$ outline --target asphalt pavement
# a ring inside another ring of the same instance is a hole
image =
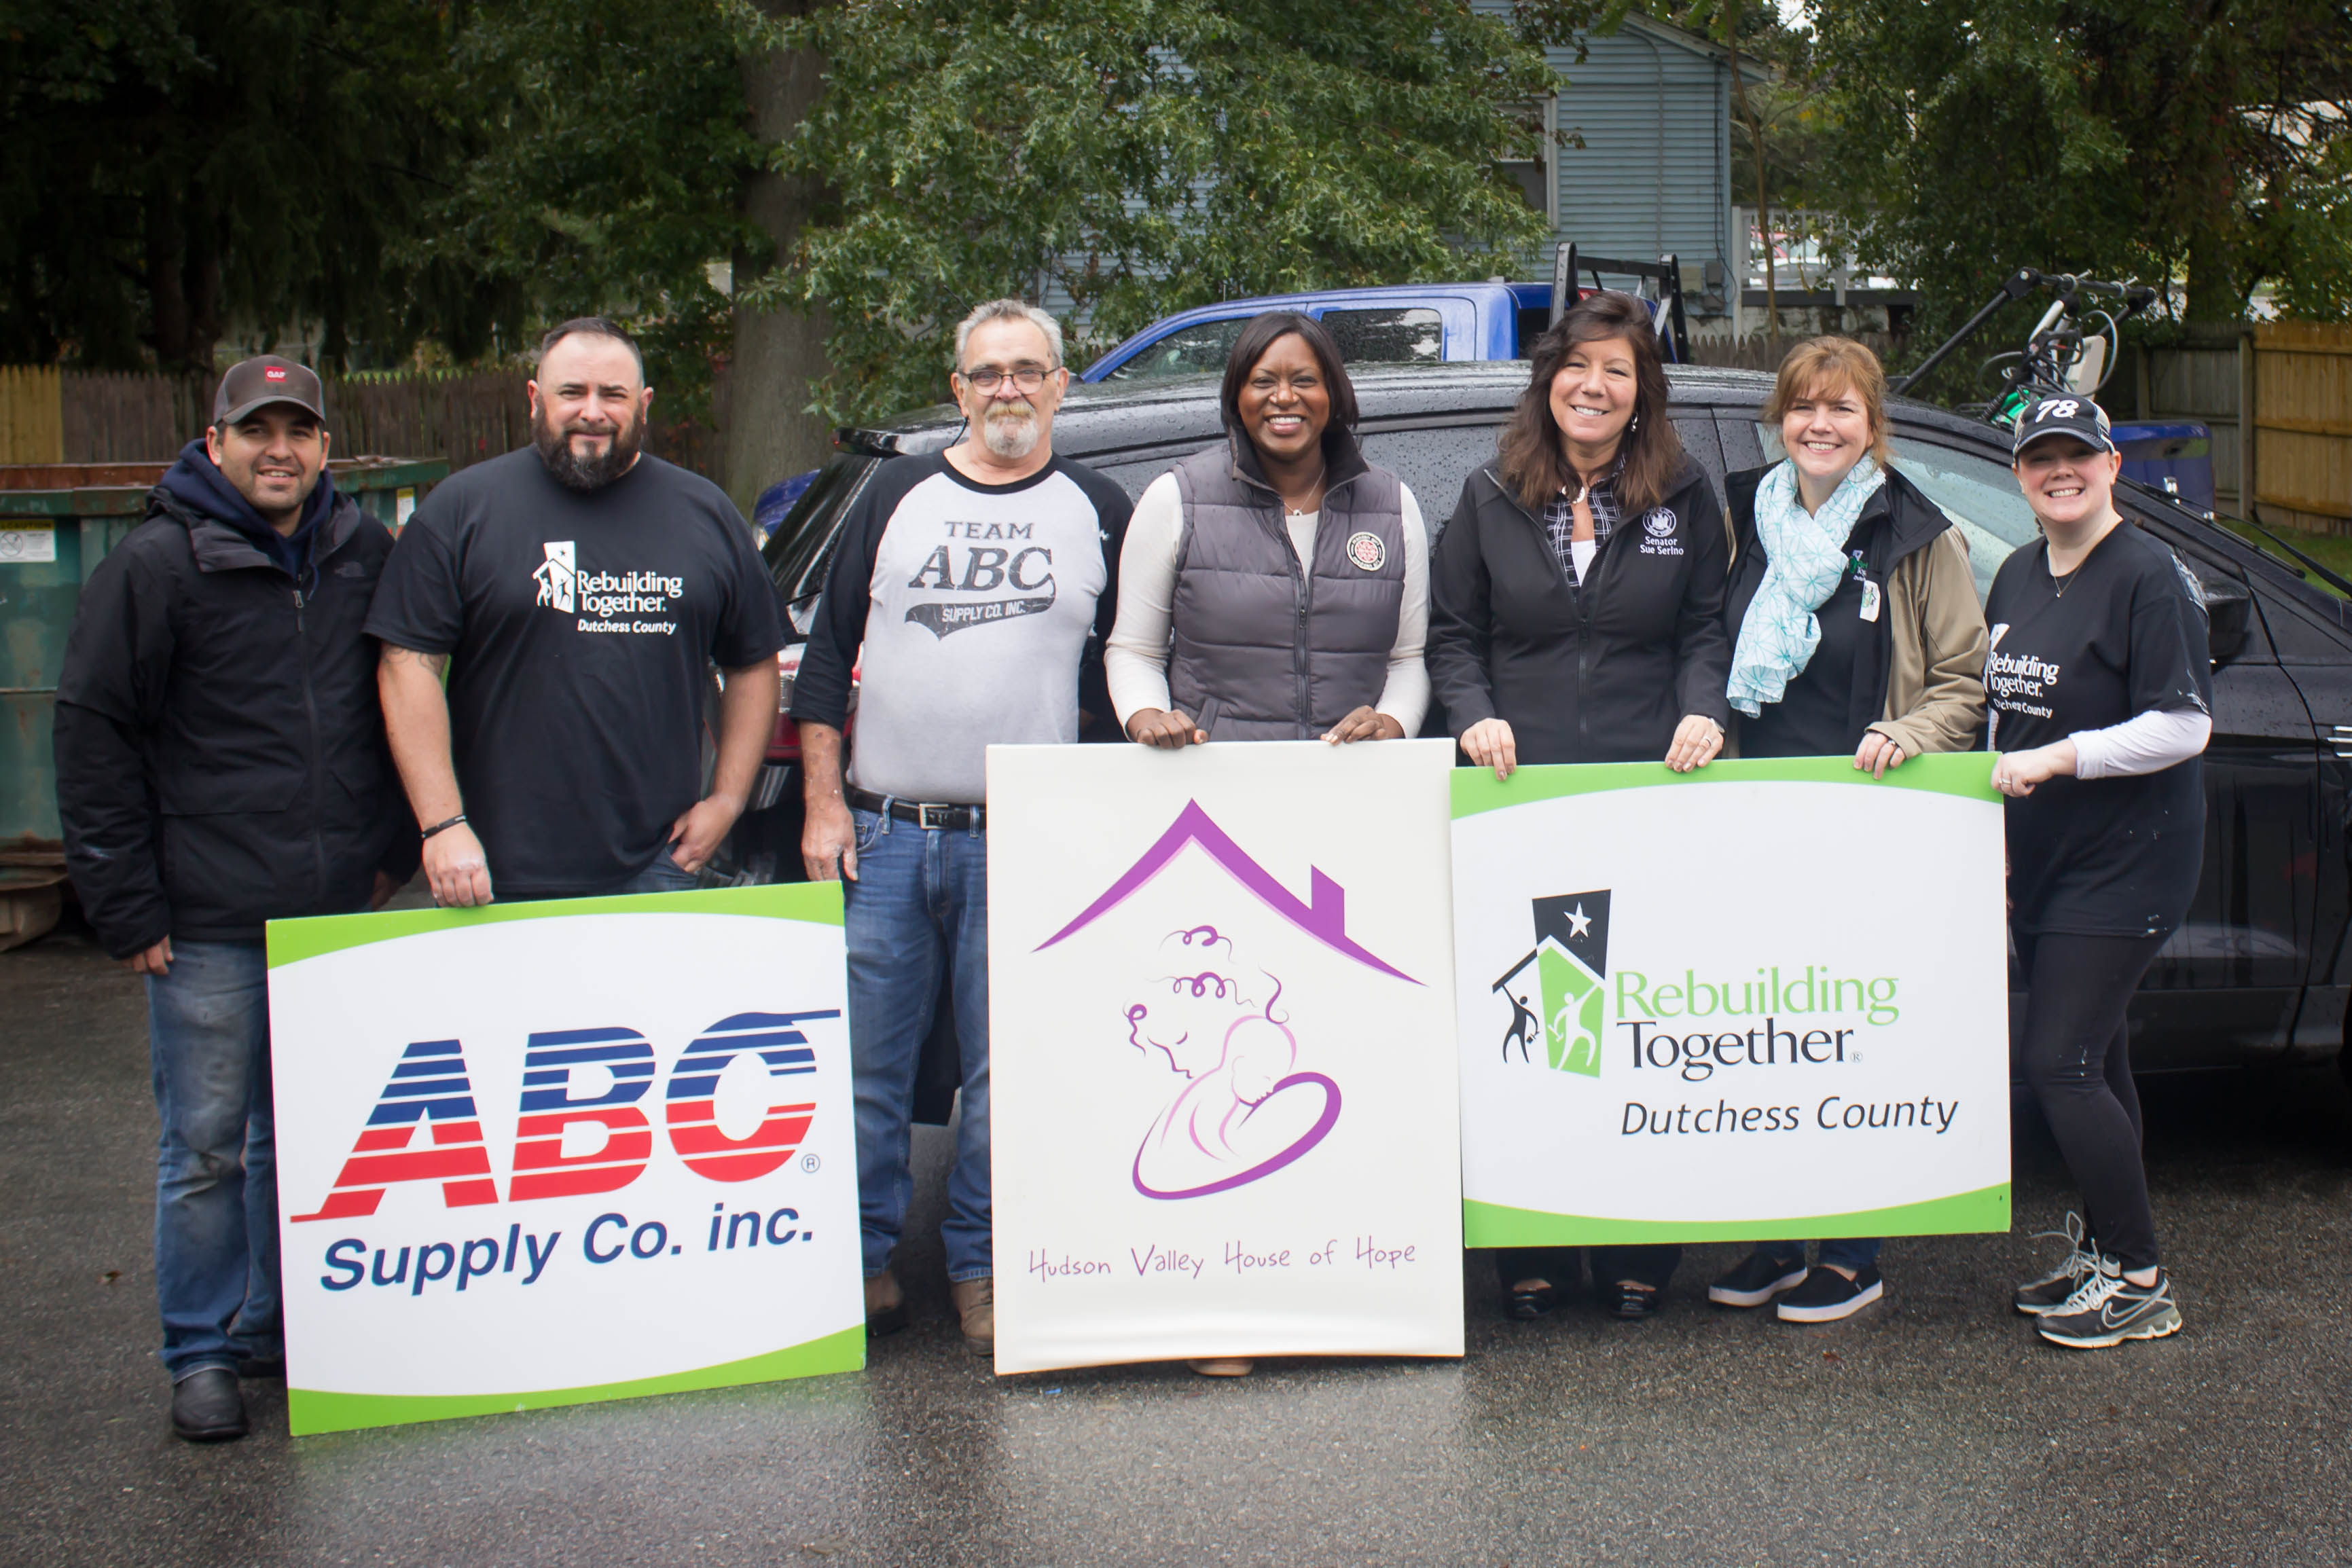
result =
[[[949,1313],[936,1230],[946,1138],[919,1129],[919,1199],[902,1262],[916,1322],[873,1346],[866,1372],[781,1385],[289,1440],[279,1385],[247,1384],[256,1434],[241,1443],[194,1448],[168,1436],[150,1260],[154,1128],[140,985],[69,930],[0,960],[0,1300],[16,1326],[0,1406],[1,1562],[49,1564],[1481,1564],[1507,1568],[1563,1563],[2308,1563],[2352,1559],[2346,1303],[2352,1285],[2352,1100],[2333,1069],[2146,1081],[2151,1182],[2189,1327],[2174,1340],[2087,1354],[2045,1345],[2006,1306],[2007,1291],[2047,1254],[2025,1232],[2057,1225],[2068,1203],[2063,1168],[2037,1123],[2019,1118],[2016,1235],[1893,1241],[1885,1251],[1888,1299],[1843,1324],[1807,1329],[1706,1305],[1703,1287],[1737,1249],[1693,1248],[1659,1319],[1622,1324],[1582,1306],[1527,1326],[1504,1322],[1483,1257],[1465,1266],[1469,1352],[1460,1363],[1290,1360],[1223,1382],[1160,1364],[999,1379],[963,1351]]]

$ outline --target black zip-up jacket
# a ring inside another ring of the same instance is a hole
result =
[[[1472,473],[1432,558],[1428,664],[1435,697],[1444,705],[1454,737],[1490,716],[1510,723],[1520,764],[1663,760],[1682,716],[1698,714],[1727,724],[1729,643],[1721,621],[1727,552],[1720,507],[1702,469],[1688,460],[1659,507],[1626,514],[1601,546],[1583,586],[1573,585],[1549,544],[1543,523],[1504,487],[1492,465]]]
[[[1891,466],[1882,486],[1865,502],[1848,539],[1850,549],[1859,539],[1867,577],[1884,586],[1899,564],[1953,527],[1950,518]],[[1730,510],[1733,557],[1726,588],[1726,626],[1733,646],[1769,563],[1759,541],[1754,498],[1771,465],[1728,475],[1725,487]],[[1865,640],[1874,656],[1857,661],[1847,711],[1853,739],[1845,743],[1848,748],[1859,744],[1863,732],[1884,716],[1894,653],[1895,615],[1889,612],[1866,624]]]
[[[108,953],[127,958],[168,935],[184,940],[259,941],[268,919],[365,910],[378,868],[405,881],[419,861],[419,842],[389,755],[376,690],[377,645],[361,628],[393,541],[384,528],[341,497],[317,535],[299,582],[236,528],[197,512],[159,486],[148,497],[148,518],[101,560],[84,587],[60,674],[54,734],[60,810],[71,881]]]

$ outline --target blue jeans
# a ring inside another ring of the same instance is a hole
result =
[[[689,891],[698,886],[698,873],[688,873],[678,866],[669,847],[666,846],[654,861],[633,877],[605,891],[600,897]]]
[[[1883,1244],[1879,1239],[1836,1239],[1820,1241],[1819,1246],[1819,1263],[1853,1270],[1856,1273],[1874,1265]],[[1758,1242],[1754,1251],[1776,1260],[1801,1264],[1805,1255],[1806,1243],[1802,1241]]]
[[[928,830],[874,812],[856,810],[857,881],[845,883],[848,1022],[852,1051],[864,1272],[871,1279],[889,1266],[912,1195],[909,1151],[914,1086],[922,1044],[930,1030],[943,968],[949,973],[961,1069],[961,1113],[957,1156],[948,1185],[949,1216],[942,1228],[949,1278],[957,1282],[993,1273],[988,1099],[989,1089],[986,839],[976,831]]]
[[[259,943],[175,942],[168,974],[148,978],[153,1086],[160,1117],[154,1255],[165,1366],[175,1382],[207,1367],[234,1367],[242,1355],[273,1359],[282,1354],[277,1204],[265,948]]]

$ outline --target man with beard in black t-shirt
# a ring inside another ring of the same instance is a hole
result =
[[[567,321],[547,335],[530,394],[534,446],[464,470],[435,489],[406,527],[384,572],[365,627],[383,645],[378,678],[392,748],[424,837],[424,862],[436,901],[445,906],[688,888],[742,810],[776,719],[782,621],[773,589],[740,515],[715,485],[640,451],[650,393],[636,345],[617,324],[593,318]],[[701,713],[711,664],[724,674],[716,771],[709,796],[700,796]]]

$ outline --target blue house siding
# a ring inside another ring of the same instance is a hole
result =
[[[1684,265],[1695,293],[1705,265],[1734,255],[1730,229],[1730,70],[1726,54],[1690,34],[1634,15],[1614,35],[1590,37],[1582,62],[1570,48],[1547,52],[1560,80],[1555,111],[1557,127],[1583,143],[1554,149],[1558,221],[1552,242],[1573,241],[1588,253],[1648,260],[1672,251]],[[1551,246],[1528,259],[1529,277],[1549,277]],[[1509,0],[1472,0],[1479,11],[1507,13]]]

